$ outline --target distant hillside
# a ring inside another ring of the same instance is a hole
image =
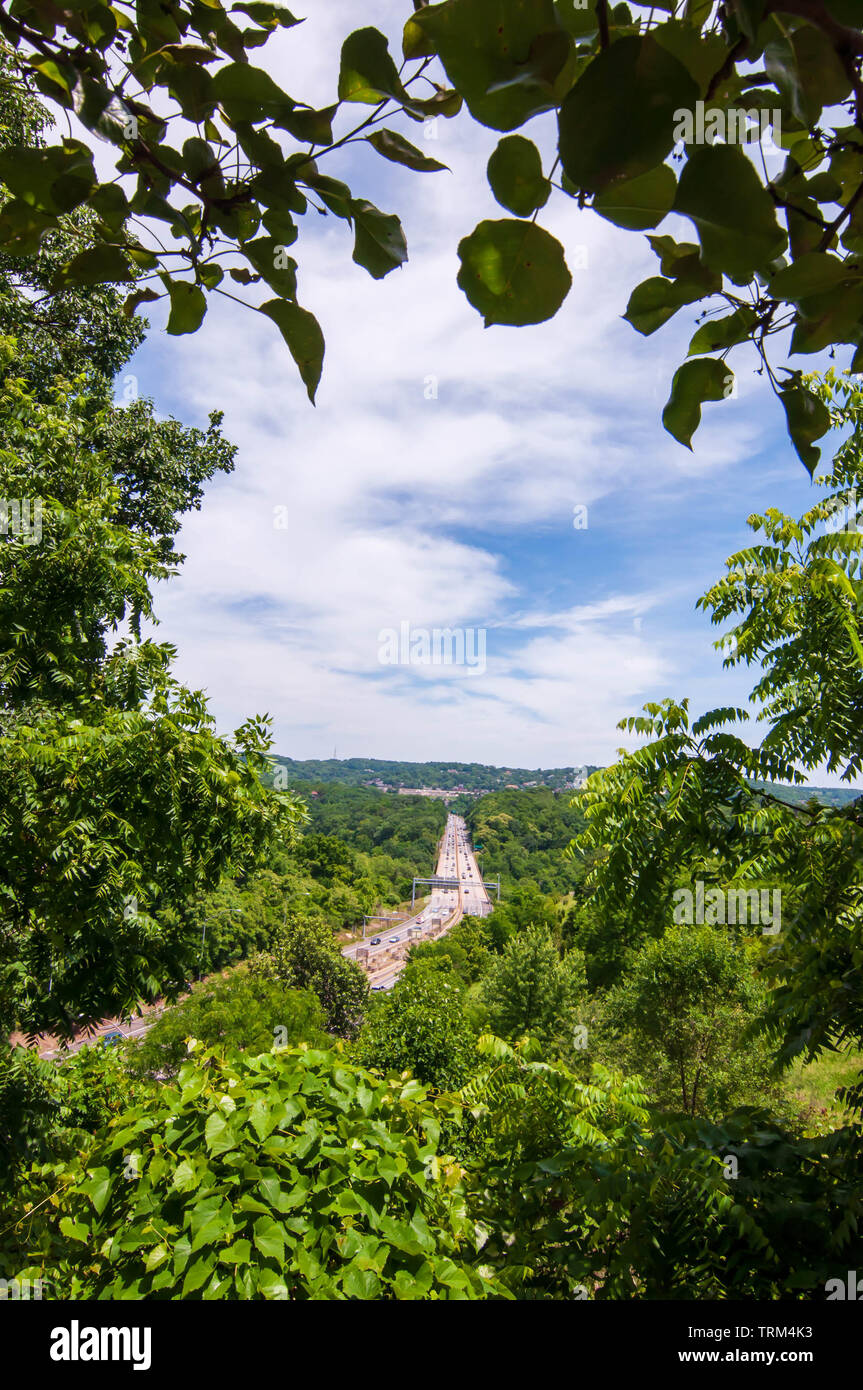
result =
[[[410,762],[366,758],[302,760],[276,755],[272,761],[286,768],[289,783],[338,784],[349,786],[374,786],[379,790],[420,789],[479,795],[510,789],[522,790],[533,787],[561,790],[577,788],[585,776],[597,770],[596,765],[580,765],[548,769],[531,769],[446,761]],[[827,806],[837,807],[846,805],[863,793],[851,788],[791,787],[776,784],[768,788],[774,795],[794,804],[800,804],[814,797]]]
[[[785,785],[757,783],[757,787],[765,787],[774,797],[795,805],[803,804],[814,798],[829,807],[837,808],[847,805],[863,795],[861,788],[826,788],[806,786],[789,787]]]
[[[437,789],[454,792],[487,793],[502,790],[508,786],[520,789],[537,786],[561,790],[577,785],[582,777],[597,769],[593,766],[574,766],[551,769],[504,768],[476,763],[441,762],[405,762],[361,758],[318,760],[299,760],[278,756],[273,760],[286,768],[290,782],[328,783],[334,782],[352,786],[374,785],[381,789]]]

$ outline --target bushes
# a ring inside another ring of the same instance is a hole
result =
[[[416,1080],[395,1087],[346,1062],[338,1053],[299,1048],[228,1060],[205,1054],[181,1068],[176,1085],[161,1087],[151,1104],[118,1120],[88,1154],[65,1173],[58,1225],[37,1213],[25,1257],[30,1271],[48,1271],[55,1297],[240,1299],[473,1299],[495,1295],[497,1283],[478,1272],[477,1236],[466,1208],[463,1171],[438,1150],[440,1129],[449,1112],[431,1101]]]

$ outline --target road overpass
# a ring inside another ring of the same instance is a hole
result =
[[[375,937],[376,946],[369,939],[344,948],[344,954],[361,965],[368,975],[373,989],[390,989],[404,968],[410,947],[418,942],[433,940],[445,934],[465,915],[486,916],[493,908],[482,878],[470,842],[465,822],[462,817],[450,813],[439,847],[436,869],[431,894],[425,906],[413,916]]]

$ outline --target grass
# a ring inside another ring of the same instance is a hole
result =
[[[786,1074],[785,1087],[788,1097],[802,1113],[808,1132],[819,1132],[838,1127],[847,1122],[850,1117],[849,1113],[836,1098],[836,1090],[857,1080],[863,1063],[863,1052],[849,1047],[836,1052],[826,1052],[808,1063],[798,1058]]]

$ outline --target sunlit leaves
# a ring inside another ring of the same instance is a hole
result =
[[[463,239],[458,247],[461,266],[457,281],[472,304],[483,316],[485,325],[541,323],[555,314],[569,291],[572,281],[559,242],[536,224],[509,220],[481,222],[470,236]]]
[[[425,154],[396,131],[382,128],[366,137],[369,144],[381,155],[391,161],[421,172],[432,172],[445,170],[447,166]]]
[[[725,273],[738,284],[748,283],[756,271],[766,269],[784,250],[788,239],[777,222],[773,202],[759,179],[754,167],[739,148],[728,145],[707,145],[692,149],[681,174],[673,210],[692,219],[700,238],[702,259],[713,270]]]
[[[612,183],[594,198],[593,209],[608,221],[629,230],[641,230],[657,226],[671,209],[674,202],[677,186],[673,171],[664,163],[634,178]]]
[[[324,353],[324,339],[318,322],[310,312],[287,300],[273,299],[260,307],[260,312],[272,319],[279,329],[299,370],[310,399],[313,403],[321,375]]]
[[[521,136],[504,136],[490,157],[487,168],[488,181],[498,203],[521,218],[529,216],[547,202],[551,189],[548,179],[543,174],[541,156],[533,142]]]
[[[75,1158],[64,1176],[59,1213],[45,1212],[41,1229],[58,1264],[52,1287],[94,1297],[154,1296],[251,1299],[469,1299],[509,1296],[505,1285],[478,1269],[478,1237],[467,1209],[463,1169],[436,1150],[443,1123],[456,1119],[459,1107],[443,1099],[431,1101],[420,1084],[372,1076],[332,1052],[286,1049],[228,1062],[197,1050],[173,1086],[160,1086],[148,1100],[143,1126],[140,1109],[127,1111],[85,1159]],[[136,1182],[124,1181],[128,1132],[132,1126],[141,1160]],[[157,1212],[171,1211],[171,1248]]]
[[[171,307],[166,330],[169,334],[180,335],[195,332],[200,325],[206,312],[206,296],[199,286],[183,281],[169,280],[166,286],[169,294]]]
[[[810,474],[814,473],[820,457],[820,449],[813,443],[824,436],[830,428],[830,415],[827,406],[802,382],[801,373],[792,374],[778,394],[785,410],[789,435],[800,458]]]
[[[690,448],[692,436],[701,420],[701,407],[705,401],[718,401],[730,395],[734,378],[726,364],[720,360],[702,357],[685,363],[675,373],[670,397],[663,411],[662,419],[664,427],[680,442]]]
[[[380,279],[407,261],[407,245],[398,216],[385,214],[365,200],[350,199],[349,211],[354,223],[355,237],[353,260],[367,270],[376,279]]]
[[[430,50],[414,37],[419,29],[441,60],[454,87],[462,94],[474,118],[497,130],[512,130],[537,112],[552,109],[562,99],[571,76],[572,39],[559,25],[552,0],[448,0],[419,9],[408,23],[411,51],[420,54]]]
[[[625,37],[600,52],[585,69],[562,104],[559,115],[559,148],[562,165],[569,179],[579,189],[599,193],[618,180],[630,180],[661,164],[673,148],[675,112],[680,108],[693,108],[700,90],[684,66],[650,35]]]
[[[389,52],[386,38],[379,30],[369,27],[354,32],[345,41],[342,48],[338,93],[340,100],[375,105],[391,97],[401,100],[404,91],[395,63]]]

